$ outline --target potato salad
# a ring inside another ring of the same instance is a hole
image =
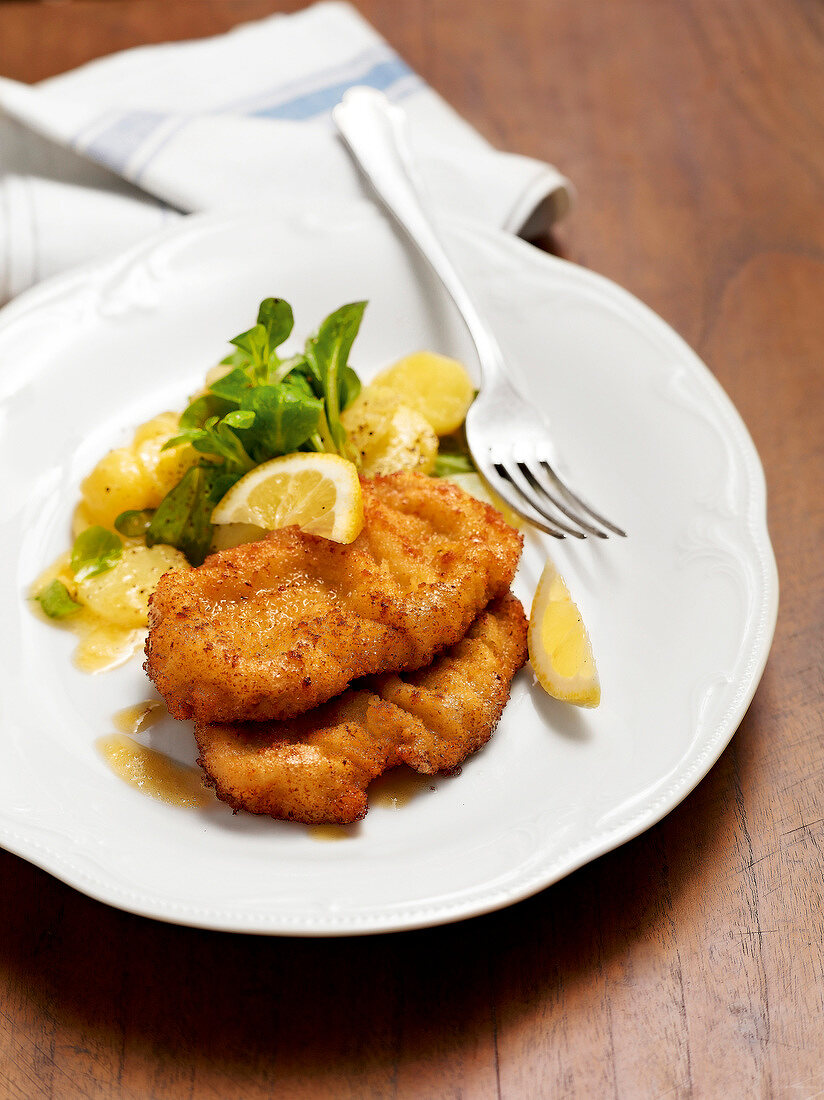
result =
[[[299,352],[287,356],[280,350],[294,328],[292,309],[283,299],[269,298],[261,302],[255,326],[231,340],[232,352],[207,373],[204,386],[181,412],[163,412],[136,428],[130,443],[109,451],[82,482],[73,524],[74,544],[33,584],[32,597],[39,615],[80,635],[76,662],[91,672],[123,662],[142,641],[151,594],[164,571],[197,566],[215,549],[261,536],[262,530],[239,523],[219,529],[212,518],[227,493],[255,468],[283,455],[335,454],[367,477],[408,469],[435,476],[456,476],[470,492],[481,487],[462,435],[463,423],[475,390],[466,369],[453,358],[418,350],[383,370],[365,387],[348,360],[367,303],[345,304],[325,319]]]

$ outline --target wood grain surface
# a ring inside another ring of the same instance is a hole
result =
[[[824,1094],[824,682],[824,447],[824,7],[816,0],[636,0],[597,5],[568,0],[407,0],[356,0],[359,9],[454,107],[498,146],[555,162],[574,179],[581,195],[578,209],[548,246],[628,287],[670,322],[701,354],[740,410],[763,459],[769,490],[769,522],[783,587],[777,634],[763,681],[736,736],[706,780],[657,827],[542,893],[505,911],[445,928],[372,938],[319,941],[243,937],[167,926],[100,906],[14,856],[0,852],[0,1093],[4,1097],[469,1097],[812,1097]],[[219,32],[241,21],[300,5],[259,0],[81,0],[67,3],[0,3],[0,74],[32,81],[127,46]]]

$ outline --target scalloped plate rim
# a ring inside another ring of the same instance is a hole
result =
[[[183,925],[249,933],[312,936],[358,935],[428,927],[494,911],[533,895],[596,858],[624,844],[662,819],[694,789],[726,748],[752,700],[767,661],[777,616],[778,576],[766,524],[766,486],[762,466],[742,419],[715,378],[689,346],[653,310],[606,278],[574,264],[542,253],[500,231],[454,219],[451,229],[458,236],[468,233],[520,257],[526,267],[563,269],[583,285],[594,287],[639,316],[645,325],[675,347],[713,392],[716,409],[727,421],[745,465],[751,497],[746,523],[761,567],[761,598],[746,676],[730,687],[732,697],[726,718],[704,740],[701,756],[653,806],[641,806],[629,819],[597,836],[587,837],[545,865],[539,864],[512,890],[489,889],[485,898],[462,897],[418,903],[400,914],[392,908],[359,916],[346,912],[337,923],[327,915],[319,921],[316,913],[293,917],[287,914],[233,913],[231,906],[217,910],[122,889],[114,882],[96,879],[74,863],[73,852],[64,853],[40,841],[36,827],[28,831],[0,812],[0,842],[4,847],[96,900],[139,915]],[[97,279],[117,276],[167,242],[254,216],[250,211],[194,215],[117,256],[85,265],[34,287],[0,310],[0,351],[5,333],[16,323],[71,295],[84,292]],[[340,204],[360,217],[381,217],[370,203]],[[294,212],[305,208],[295,203]]]

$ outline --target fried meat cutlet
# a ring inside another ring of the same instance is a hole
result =
[[[236,809],[309,824],[354,822],[367,814],[367,785],[385,770],[404,763],[425,775],[451,771],[488,741],[508,700],[511,680],[526,660],[526,619],[520,602],[508,592],[480,613],[464,638],[434,660],[430,667],[410,673],[372,677],[315,710],[286,722],[216,724],[195,720],[195,734],[200,753],[198,761],[219,798]]]
[[[380,672],[422,668],[442,649],[458,641],[487,602],[509,589],[520,555],[522,538],[495,510],[447,482],[412,473],[401,473],[363,482],[365,528],[352,544],[342,545],[289,528],[273,532],[264,539],[212,555],[197,570],[165,573],[150,601],[146,670],[174,717],[218,721],[283,719],[295,716],[341,693],[355,679]]]

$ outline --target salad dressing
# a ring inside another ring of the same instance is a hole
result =
[[[370,804],[391,809],[398,809],[406,805],[424,791],[433,789],[433,776],[423,775],[406,768],[397,768],[372,781],[369,787],[369,796]],[[326,842],[348,839],[355,836],[351,825],[316,825],[308,827],[308,832],[312,839]]]
[[[394,809],[402,808],[426,790],[432,789],[433,777],[429,775],[423,775],[406,768],[397,768],[374,780],[369,788],[369,800],[374,805]]]
[[[313,826],[308,826],[308,833],[313,840],[327,842],[331,842],[349,839],[354,835],[350,830],[350,826],[336,825],[315,825]]]
[[[213,795],[203,787],[199,769],[181,764],[164,754],[141,744],[124,734],[118,733],[99,738],[96,742],[96,746],[115,774],[141,792],[167,804],[185,808],[196,809],[205,807],[213,803]]]
[[[115,668],[130,659],[140,648],[145,638],[145,630],[127,628],[108,622],[86,607],[65,621],[65,625],[78,636],[78,644],[73,656],[74,663],[82,672],[93,673]]]
[[[59,620],[47,616],[34,597],[53,580],[59,580],[71,589],[74,584],[72,575],[69,569],[69,553],[64,553],[41,574],[31,587],[29,604],[34,614],[51,625],[72,632],[79,640],[73,656],[73,662],[82,672],[93,673],[108,670],[123,664],[140,648],[145,638],[145,630],[141,628],[124,627],[108,621],[88,606],[84,606],[74,613]]]
[[[114,726],[121,734],[135,734],[151,727],[168,714],[165,706],[162,702],[155,700],[146,700],[118,711],[112,717]]]

